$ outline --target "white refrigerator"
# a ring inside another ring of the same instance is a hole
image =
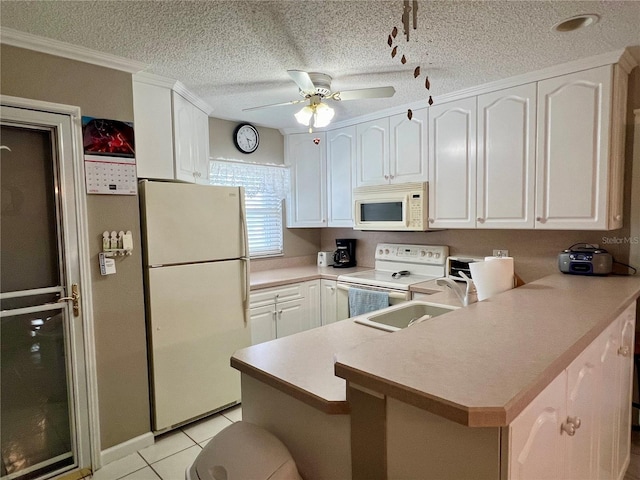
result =
[[[142,180],[139,185],[145,278],[145,293],[152,396],[153,431],[160,432],[240,401],[240,374],[230,367],[230,358],[236,350],[250,345],[249,314],[249,260],[243,189],[235,187],[223,187]]]

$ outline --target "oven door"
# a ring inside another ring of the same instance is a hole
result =
[[[350,317],[349,312],[348,292],[351,287],[355,288],[388,292],[389,294],[389,302],[391,306],[400,303],[405,302],[411,299],[411,293],[407,290],[396,290],[362,285],[343,282],[338,282],[337,285],[336,307],[337,311],[337,320],[343,320]]]

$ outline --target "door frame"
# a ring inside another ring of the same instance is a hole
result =
[[[93,472],[101,467],[101,451],[95,340],[89,241],[87,214],[82,135],[82,120],[80,107],[17,97],[1,95],[0,102],[3,106],[28,109],[69,116],[71,121],[73,180],[76,214],[75,222],[78,244],[78,262],[81,287],[81,295],[83,335],[85,381],[87,389],[87,410],[88,425],[84,426],[80,425],[80,435],[77,454],[78,467],[85,467],[88,460]],[[73,377],[80,375],[75,360],[72,366]],[[87,428],[89,432],[83,433]]]

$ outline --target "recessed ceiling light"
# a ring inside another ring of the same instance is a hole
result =
[[[597,14],[584,14],[582,15],[578,15],[562,21],[553,26],[553,30],[560,32],[570,32],[585,27],[592,25],[598,22],[600,18]]]

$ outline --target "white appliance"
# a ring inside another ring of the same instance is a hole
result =
[[[410,183],[358,187],[353,190],[354,216],[354,229],[359,230],[419,231],[424,231],[428,229],[428,184],[424,182],[414,182]]]
[[[334,252],[330,251],[320,251],[317,255],[317,266],[320,267],[328,267],[332,265],[333,265],[333,258]]]
[[[235,187],[220,187],[144,180],[139,184],[145,275],[145,289],[153,413],[153,428],[156,432],[168,429],[238,402],[240,398],[240,374],[230,367],[230,358],[236,350],[250,345],[250,333],[248,321],[249,289],[249,263],[243,189]]]
[[[337,312],[338,320],[349,318],[348,292],[350,288],[357,288],[388,292],[390,305],[400,303],[411,299],[410,285],[445,277],[445,266],[449,251],[448,246],[437,246],[394,244],[381,243],[376,246],[375,269],[340,275],[337,279]]]

